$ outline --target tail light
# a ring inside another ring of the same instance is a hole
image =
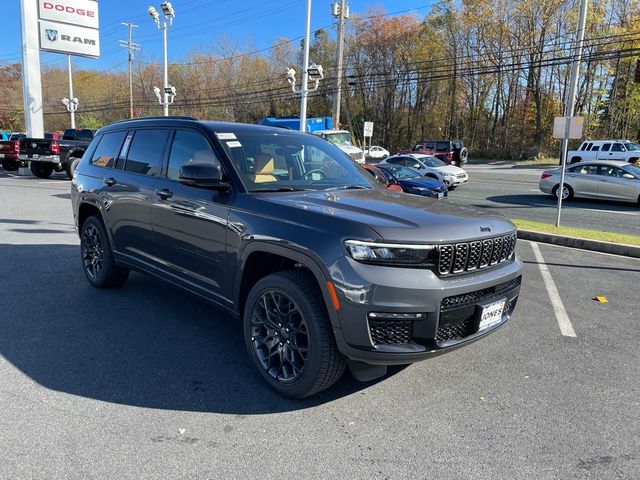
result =
[[[13,149],[13,151],[15,154],[19,154],[20,150],[20,148],[19,141],[13,141],[11,142]]]
[[[552,176],[552,174],[550,173],[542,173],[541,178],[541,180],[543,180]]]
[[[57,141],[53,140],[50,145],[50,152],[54,154],[58,154],[60,153],[60,149],[59,144]]]
[[[387,189],[395,191],[399,191],[401,192],[403,191],[401,187],[399,185],[395,184],[389,184],[387,187]]]

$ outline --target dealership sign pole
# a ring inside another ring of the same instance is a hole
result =
[[[43,111],[40,66],[38,35],[38,13],[36,3],[32,0],[20,0],[21,14],[22,60],[22,78],[26,133],[30,137],[40,138],[44,136]]]

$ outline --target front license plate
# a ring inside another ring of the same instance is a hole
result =
[[[438,192],[437,197],[438,199],[439,197],[439,199],[444,197],[444,193],[442,192]]]
[[[502,315],[506,301],[506,298],[483,306],[482,307],[481,317],[478,331],[481,331],[499,323],[502,319]]]

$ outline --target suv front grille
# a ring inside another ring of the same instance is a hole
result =
[[[521,282],[521,276],[519,276],[501,284],[472,292],[454,296],[446,297],[441,301],[440,306],[441,312],[445,312],[457,308],[476,304],[480,300],[487,297],[491,297],[499,295],[509,291],[519,286]]]
[[[475,333],[475,322],[473,318],[468,318],[458,323],[451,324],[440,326],[437,330],[435,341],[439,344],[440,343],[451,340],[461,339]]]
[[[510,234],[483,240],[466,243],[446,244],[438,246],[438,273],[442,275],[462,273],[493,266],[511,259],[515,251],[516,243],[516,232]]]
[[[373,320],[369,320],[369,327],[372,341],[374,345],[392,345],[409,343],[413,334],[413,321],[395,321]]]

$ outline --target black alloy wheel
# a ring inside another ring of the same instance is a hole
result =
[[[340,378],[346,366],[346,360],[338,349],[323,298],[314,276],[307,270],[298,269],[277,272],[262,278],[252,288],[245,303],[243,317],[243,334],[248,354],[261,377],[275,390],[284,396],[292,398],[304,398],[327,388]]]
[[[254,306],[251,316],[251,339],[256,355],[263,367],[271,377],[279,382],[288,383],[296,381],[302,375],[309,351],[309,338],[306,323],[299,308],[293,300],[284,292],[271,289],[263,293],[258,299]]]
[[[30,169],[34,176],[38,178],[45,179],[50,177],[54,170],[54,165],[44,162],[30,162]]]
[[[81,228],[80,240],[81,244],[81,259],[84,273],[89,282],[94,286],[98,288],[108,288],[118,286],[125,282],[129,274],[129,270],[115,264],[110,244],[103,224],[101,220],[98,216],[91,216],[84,223]]]

